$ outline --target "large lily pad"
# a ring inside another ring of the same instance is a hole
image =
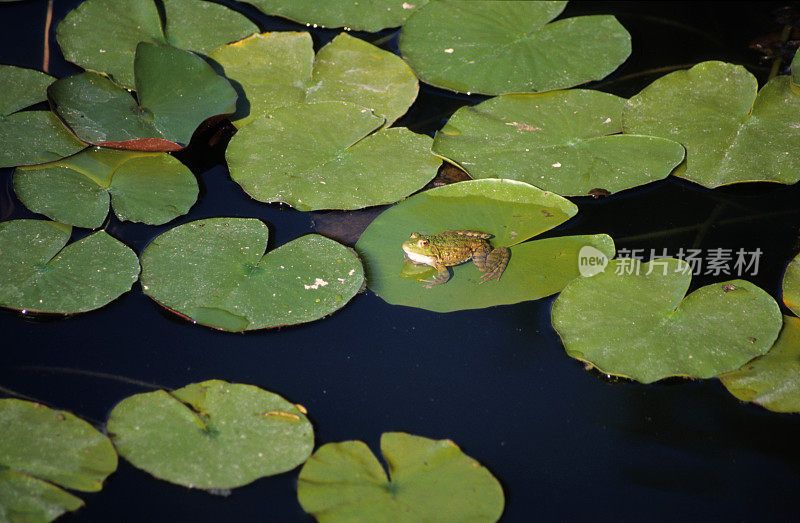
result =
[[[673,72],[657,80],[629,100],[623,115],[623,126],[625,133],[659,136],[680,142],[686,147],[686,161],[673,174],[709,187],[748,181],[769,181],[790,184],[800,181],[800,158],[795,151],[800,139],[800,126],[796,125],[800,111],[800,94],[793,93],[790,76],[774,77],[757,93],[757,79],[743,67],[721,62],[712,61],[699,64],[688,70]]]
[[[142,285],[145,293],[164,306],[201,324],[229,331],[260,329],[307,322],[321,318],[344,306],[359,290],[363,282],[363,270],[356,254],[335,241],[316,235],[303,236],[266,254],[268,228],[261,220],[245,218],[212,218],[192,222],[177,227],[154,239],[142,254]]]
[[[15,220],[0,223],[0,306],[37,312],[72,313],[83,312],[101,307],[130,289],[137,278],[139,270],[138,258],[132,250],[103,231],[99,231],[67,246],[72,227],[60,223],[38,220]]]
[[[82,501],[56,486],[87,492],[99,491],[105,478],[117,468],[117,455],[110,441],[90,425],[68,412],[52,410],[40,404],[14,399],[0,399],[0,424],[3,428],[3,436],[0,440],[0,521],[50,521],[67,511],[75,510],[83,505]]]
[[[778,412],[800,412],[800,319],[796,317],[784,316],[783,327],[775,344],[768,353],[749,362],[740,369],[722,374],[719,378],[730,393],[740,400],[757,403],[770,410]]]
[[[605,373],[627,377],[647,383],[671,376],[706,378],[735,369],[755,357],[767,352],[777,337],[781,324],[781,315],[777,304],[766,292],[749,282],[741,280],[717,283],[700,288],[684,298],[691,280],[689,265],[680,260],[666,258],[643,264],[635,260],[612,260],[602,273],[572,280],[555,300],[552,311],[552,322],[570,356],[590,363]]]
[[[344,27],[351,30],[375,32],[384,28],[400,26],[417,9],[427,4],[429,0],[346,0],[293,0],[289,2],[282,0],[243,0],[253,5],[266,14],[281,16],[308,25],[328,27]]]
[[[305,461],[313,449],[313,427],[299,408],[278,395],[250,385],[232,384],[217,379],[188,385],[172,392],[161,390],[127,397],[113,409],[108,419],[108,430],[120,455],[136,466],[159,478],[191,488],[216,489],[229,489],[247,484],[259,478],[291,470]]]
[[[680,144],[663,138],[622,134],[622,110],[626,100],[610,94],[587,90],[571,90],[534,94],[502,95],[476,105],[460,108],[436,136],[432,151],[457,163],[474,178],[508,178],[520,180],[561,195],[585,195],[598,188],[612,193],[664,178],[684,159],[684,149]]]
[[[487,469],[465,454],[451,440],[435,440],[398,432],[382,434],[381,451],[389,470],[389,475],[368,447],[361,440],[326,444],[319,448],[303,467],[298,480],[298,499],[303,508],[321,522],[346,521],[497,521],[503,512],[504,497],[501,485]]]
[[[258,27],[241,14],[213,2],[193,0],[163,0],[165,22],[163,31],[157,2],[152,0],[86,0],[66,16],[57,27],[57,40],[66,58],[86,69],[97,72],[107,73],[118,83],[128,88],[134,88],[134,55],[139,42],[169,44],[204,55],[219,46],[257,32]]]
[[[124,149],[152,151],[176,151],[187,145],[196,129],[203,121],[215,116],[234,113],[237,95],[227,80],[217,75],[205,61],[192,53],[168,45],[143,43],[137,47],[135,63],[137,100],[125,89],[120,87],[106,77],[90,72],[83,73],[56,81],[49,87],[48,92],[56,111],[81,139],[89,143]]]
[[[225,154],[232,178],[252,197],[262,202],[285,202],[300,210],[337,209],[355,209],[394,202],[419,189],[435,176],[441,161],[430,152],[432,141],[428,136],[416,134],[404,128],[391,128],[369,135],[386,121],[360,106],[342,102],[322,102],[279,108],[243,127],[232,139]]]
[[[349,102],[369,108],[377,114],[386,118],[388,125],[405,113],[416,97],[418,90],[417,78],[406,63],[396,55],[345,33],[340,34],[322,48],[315,57],[311,35],[305,32],[274,32],[254,35],[241,41],[218,48],[209,55],[242,91],[236,113],[232,119],[240,127],[258,116],[265,114],[278,107],[304,102],[337,101]]]
[[[0,117],[3,117],[34,104],[46,100],[46,88],[56,79],[45,73],[36,70],[23,68],[10,65],[0,64]]]
[[[15,192],[25,206],[54,220],[76,226],[93,228],[101,226],[108,213],[110,203],[121,222],[127,220],[152,224],[162,224],[186,213],[196,200],[198,192],[197,181],[189,169],[176,159],[165,153],[149,153],[96,148],[90,148],[80,153],[59,161],[37,166],[17,169],[13,179]]]
[[[788,308],[797,315],[800,315],[800,254],[789,263],[784,274],[782,285],[783,301]]]
[[[579,274],[578,255],[583,247],[594,247],[607,257],[614,255],[613,241],[607,235],[563,237],[520,243],[565,222],[578,211],[574,204],[557,195],[517,181],[489,179],[456,183],[426,191],[408,198],[387,210],[371,223],[357,242],[356,248],[366,262],[369,288],[389,303],[412,306],[440,312],[477,308],[537,299],[557,292]],[[479,284],[481,273],[471,262],[451,268],[453,275],[447,283],[425,288],[420,281],[435,273],[434,269],[405,261],[401,245],[415,232],[426,234],[440,233],[448,230],[473,230],[494,235],[490,240],[492,247],[510,247],[510,261],[500,280]]]
[[[631,52],[630,35],[613,16],[603,15],[576,17],[548,23],[564,9],[566,2],[496,1],[492,0],[439,0],[429,3],[410,17],[402,29],[400,37],[400,52],[420,79],[435,86],[462,92],[497,94],[563,89],[603,78],[624,62]]]

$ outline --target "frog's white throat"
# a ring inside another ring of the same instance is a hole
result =
[[[408,259],[415,263],[429,265],[434,265],[434,257],[418,253],[408,251],[404,251]]]

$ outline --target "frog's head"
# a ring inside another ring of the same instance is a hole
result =
[[[427,236],[415,232],[411,234],[410,239],[402,244],[402,248],[407,258],[414,262],[418,263],[429,264],[435,259],[434,247]]]

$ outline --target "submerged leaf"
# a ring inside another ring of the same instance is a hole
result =
[[[516,179],[562,195],[589,195],[592,190],[601,189],[613,193],[666,177],[684,158],[684,148],[678,143],[662,138],[622,134],[622,111],[626,100],[610,94],[588,90],[571,90],[534,94],[502,95],[473,106],[461,107],[436,135],[433,147],[434,152],[455,162],[474,178],[507,178]]]
[[[349,441],[325,444],[316,451],[302,468],[298,482],[298,499],[303,508],[321,522],[346,521],[436,521],[445,519],[449,521],[497,521],[503,512],[504,497],[501,485],[487,469],[465,454],[451,440],[435,440],[399,432],[383,433],[381,440],[381,452],[389,467],[389,476],[367,446],[362,441]]]
[[[735,369],[751,359],[767,352],[777,337],[781,323],[781,315],[777,304],[766,292],[749,282],[741,280],[717,283],[700,288],[684,298],[691,279],[690,265],[670,257],[643,264],[634,259],[613,259],[603,272],[590,277],[582,277],[572,280],[555,300],[552,311],[552,323],[570,357],[590,363],[604,373],[631,378],[646,383],[672,376],[707,378]]]
[[[139,271],[138,258],[132,250],[103,231],[99,231],[74,243],[66,245],[72,228],[59,223],[39,220],[14,220],[0,223],[0,306],[37,312],[76,313],[98,308],[108,303],[130,289],[137,278]]]
[[[205,55],[218,46],[241,38],[258,31],[258,27],[242,15],[221,5],[212,2],[192,0],[162,0],[166,22],[163,32],[157,4],[154,0],[86,0],[76,8],[69,12],[57,27],[57,39],[65,57],[87,70],[106,73],[118,83],[128,88],[134,88],[134,56],[137,46],[141,42],[168,44]]]
[[[113,409],[108,419],[108,430],[120,454],[134,465],[158,478],[192,488],[213,489],[228,489],[242,486],[262,477],[278,474],[293,469],[305,461],[313,449],[313,428],[304,414],[294,405],[278,395],[250,385],[229,383],[217,380],[191,384],[171,392],[160,390],[127,397]]]
[[[343,307],[359,290],[363,282],[363,270],[356,254],[335,241],[316,235],[303,236],[264,255],[269,230],[261,220],[246,218],[210,218],[181,225],[155,238],[142,254],[142,285],[145,293],[162,305],[201,324],[228,331],[261,329],[307,322],[321,318]]]
[[[537,299],[560,291],[566,283],[579,275],[578,256],[582,248],[589,246],[599,250],[602,256],[611,257],[614,253],[613,241],[606,235],[563,237],[521,243],[566,221],[578,211],[569,200],[521,182],[506,180],[487,179],[457,183],[419,193],[388,209],[371,223],[356,244],[356,248],[366,262],[369,288],[389,303],[412,306],[440,312],[477,308]],[[448,230],[471,230],[493,235],[489,241],[492,247],[510,247],[510,262],[498,281],[491,281],[478,285],[482,273],[470,262],[450,268],[453,274],[447,283],[425,288],[419,280],[436,273],[431,267],[414,265],[405,261],[402,246],[412,233],[437,234]]]
[[[673,174],[711,188],[733,183],[753,181],[768,181],[790,184],[800,181],[800,157],[795,153],[800,137],[800,127],[797,123],[797,116],[800,112],[800,94],[793,92],[789,76],[779,76],[772,79],[759,91],[756,78],[743,67],[722,62],[711,61],[698,64],[688,70],[673,72],[655,81],[629,100],[623,115],[624,133],[658,136],[680,142],[686,149],[686,160]]]
[[[503,1],[488,0],[437,0],[428,4],[411,16],[402,28],[399,45],[402,56],[410,64],[421,80],[432,85],[461,92],[492,94],[538,91],[568,88],[607,76],[626,60],[631,51],[630,35],[613,16],[603,15],[575,17],[548,23],[564,9],[566,2]]]

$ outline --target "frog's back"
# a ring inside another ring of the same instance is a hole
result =
[[[448,230],[443,234],[450,234],[469,237],[484,239],[489,239],[494,236],[490,234],[478,231],[468,230]]]

